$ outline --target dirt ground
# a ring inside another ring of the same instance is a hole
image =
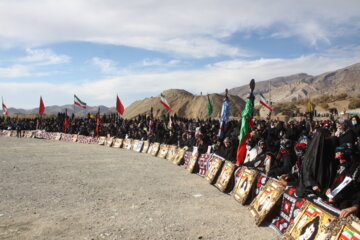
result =
[[[20,139],[0,136],[0,239],[277,239],[277,235],[269,228],[256,226],[248,208],[239,204],[231,196],[222,193],[195,174],[190,174],[184,169],[162,159],[121,149],[114,149],[102,146],[33,139]]]

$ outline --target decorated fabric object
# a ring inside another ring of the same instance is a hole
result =
[[[184,162],[183,167],[186,169],[192,154],[192,152],[188,151],[186,151],[184,155]]]
[[[70,142],[72,142],[72,135],[70,134],[62,134],[61,139],[61,141]]]
[[[301,207],[302,206],[306,199],[304,198],[300,198],[295,195],[296,188],[292,187],[287,187],[284,194],[283,195],[282,199],[281,208],[277,215],[273,218],[271,222],[270,227],[280,235],[284,234],[288,227],[294,220],[296,216],[299,212]]]
[[[201,154],[199,158],[198,157],[199,171],[198,175],[203,177],[204,175],[205,177],[208,167],[208,162],[211,157],[211,154]]]
[[[86,136],[78,135],[77,141],[78,143],[91,144],[95,144],[97,141],[97,139],[89,136]]]

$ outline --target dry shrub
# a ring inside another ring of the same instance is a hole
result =
[[[348,107],[349,109],[353,109],[360,108],[360,99],[353,99],[351,100],[350,101]]]

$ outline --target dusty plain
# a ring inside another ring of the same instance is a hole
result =
[[[277,235],[269,228],[256,226],[248,208],[237,203],[230,195],[222,193],[195,174],[189,174],[186,170],[163,159],[144,154],[121,149],[115,149],[102,146],[34,139],[0,137],[0,239],[134,239],[277,239]]]

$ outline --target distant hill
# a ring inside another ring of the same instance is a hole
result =
[[[207,97],[206,95],[202,96],[196,96],[184,90],[174,89],[170,89],[172,90],[167,90],[162,93],[165,97],[174,111],[179,117],[192,118],[202,118],[200,119],[208,118]],[[154,117],[160,117],[163,115],[167,115],[169,112],[164,106],[160,104],[160,96],[157,96],[137,101],[128,106],[125,111],[124,118],[131,118],[135,117],[140,114],[145,114],[149,115],[151,107],[153,108]],[[240,117],[241,112],[243,109],[245,103],[244,100],[237,96],[233,96],[229,95],[230,105],[230,115],[234,117]],[[210,100],[213,106],[213,112],[212,117],[216,117],[220,115],[222,105],[224,97],[224,95],[216,94],[209,94]]]
[[[107,114],[115,111],[114,107],[110,108],[102,105],[101,106],[97,106],[91,107],[93,106],[88,106],[87,109],[82,109],[77,106],[75,107],[75,115],[78,116],[84,116],[88,113],[96,113],[98,112],[98,108],[100,107],[100,111],[102,114],[105,113]],[[68,115],[71,115],[74,111],[74,106],[71,104],[68,105],[58,106],[57,105],[51,106],[46,106],[45,110],[45,114],[49,115],[53,114],[57,114],[59,112],[65,112],[67,108]],[[39,108],[30,109],[26,110],[25,109],[9,108],[8,110],[10,115],[25,115],[38,114]]]
[[[314,76],[309,75],[305,73],[301,73],[283,77],[279,77],[256,83],[255,95],[262,93],[265,97],[269,98],[269,83],[271,86],[271,98],[272,102],[288,102],[305,98],[311,98],[326,95],[336,95],[342,93],[346,93],[349,95],[355,95],[360,93],[360,63],[358,63],[344,68]],[[229,93],[245,99],[249,91],[249,87],[247,85],[230,89]]]
[[[171,90],[167,90],[162,93],[166,98],[173,110],[172,114],[177,114],[177,116],[187,118],[208,118],[207,96],[196,96],[184,90],[173,89]],[[149,115],[151,107],[153,108],[154,117],[158,118],[168,114],[169,112],[160,102],[160,95],[158,96],[136,101],[125,109],[124,118],[131,119],[141,114],[145,114]],[[245,103],[239,96],[229,96],[230,104],[230,115],[233,117],[239,117]],[[211,117],[216,117],[220,115],[222,105],[224,96],[219,94],[211,94],[209,96],[213,106],[213,113]],[[49,115],[58,113],[59,112],[65,112],[65,108],[70,116],[73,112],[73,105],[53,106],[46,106],[45,114]],[[27,110],[22,109],[8,108],[10,115],[23,115],[38,114],[38,108]],[[75,116],[84,116],[88,113],[98,113],[98,106],[91,107],[89,105],[86,110],[80,108],[75,106]],[[100,110],[101,114],[107,113],[105,114],[113,113],[117,110],[113,107],[100,106]]]

